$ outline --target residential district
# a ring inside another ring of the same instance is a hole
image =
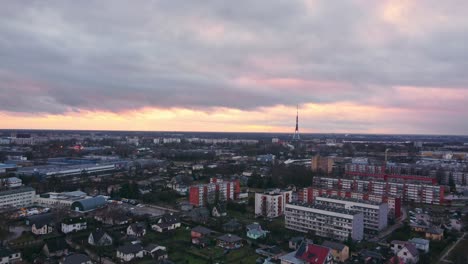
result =
[[[382,135],[298,134],[296,129],[294,136],[284,134],[115,132],[93,131],[0,131],[0,263],[62,263],[66,264],[115,263],[280,263],[285,264],[308,263],[320,264],[343,263],[468,263],[468,137]]]

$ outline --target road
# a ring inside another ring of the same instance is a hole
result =
[[[402,227],[403,226],[403,222],[406,220],[407,216],[406,209],[402,207],[401,210],[402,214],[400,218],[398,218],[396,223],[385,230],[381,232],[380,232],[378,236],[369,240],[371,242],[378,242],[383,240],[397,229]]]
[[[450,263],[452,263],[452,261],[444,259],[450,254],[450,253],[453,249],[454,248],[458,245],[458,243],[464,239],[467,234],[467,232],[466,232],[453,244],[452,245],[439,260],[439,263],[445,262]]]

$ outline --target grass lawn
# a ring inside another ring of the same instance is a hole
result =
[[[446,258],[452,261],[456,262],[459,258],[464,256],[466,259],[468,247],[468,240],[465,235],[465,239],[461,240],[457,245],[450,253],[450,255]]]

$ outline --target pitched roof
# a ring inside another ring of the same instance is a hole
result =
[[[80,264],[85,263],[89,261],[91,261],[90,257],[84,254],[74,253],[65,257],[63,264]]]
[[[307,244],[304,249],[305,250],[298,251],[300,250],[297,251],[295,257],[302,260],[306,261],[307,263],[318,264],[324,264],[330,252],[329,248],[313,244]],[[305,243],[302,244],[305,245]]]
[[[340,251],[341,251],[347,246],[345,245],[344,244],[331,241],[324,241],[322,244],[322,246],[333,249]]]
[[[41,228],[46,225],[49,224],[51,224],[52,220],[52,214],[48,213],[47,214],[43,214],[29,217],[27,218],[31,226],[35,224],[36,228]]]
[[[0,257],[7,257],[14,253],[13,251],[9,249],[4,247],[0,247]]]
[[[68,249],[68,245],[65,240],[64,237],[54,237],[56,238],[51,238],[44,241],[49,251],[49,252],[53,252],[62,251]]]
[[[138,234],[143,233],[145,229],[145,225],[143,223],[137,222],[136,223],[132,223],[130,226],[130,228],[131,228],[133,232]]]
[[[72,224],[81,223],[86,222],[86,219],[83,217],[71,217],[73,218],[69,217],[71,218],[67,218],[62,221],[62,223],[69,225]]]
[[[95,242],[97,242],[107,233],[103,230],[101,229],[97,229],[91,233],[92,236]]]
[[[204,235],[210,234],[212,231],[212,230],[202,226],[197,226],[191,229],[193,230],[190,230]]]
[[[237,242],[242,240],[243,239],[238,236],[233,234],[225,234],[221,236],[216,239],[220,240],[230,243]]]
[[[419,253],[417,249],[413,244],[409,243],[405,245],[404,248],[407,248],[408,252],[410,253],[414,256],[419,256]]]
[[[126,244],[120,247],[116,250],[124,254],[135,254],[143,250],[143,247],[139,244]]]
[[[248,225],[247,224],[246,229],[250,231],[257,230],[262,230],[261,226],[259,226],[261,225],[257,223],[253,223]]]

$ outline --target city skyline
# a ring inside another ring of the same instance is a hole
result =
[[[352,133],[468,135],[468,123],[463,120],[468,114],[468,80],[465,71],[468,53],[464,44],[468,38],[467,4],[461,1],[457,5],[436,1],[380,1],[376,2],[348,1],[333,3],[326,1],[238,1],[231,3],[205,2],[201,3],[152,1],[138,4],[121,1],[93,1],[86,5],[80,2],[50,1],[5,2],[0,11],[0,106],[0,129],[50,129],[170,131],[269,132],[294,133],[296,108],[299,104],[300,133]]]

